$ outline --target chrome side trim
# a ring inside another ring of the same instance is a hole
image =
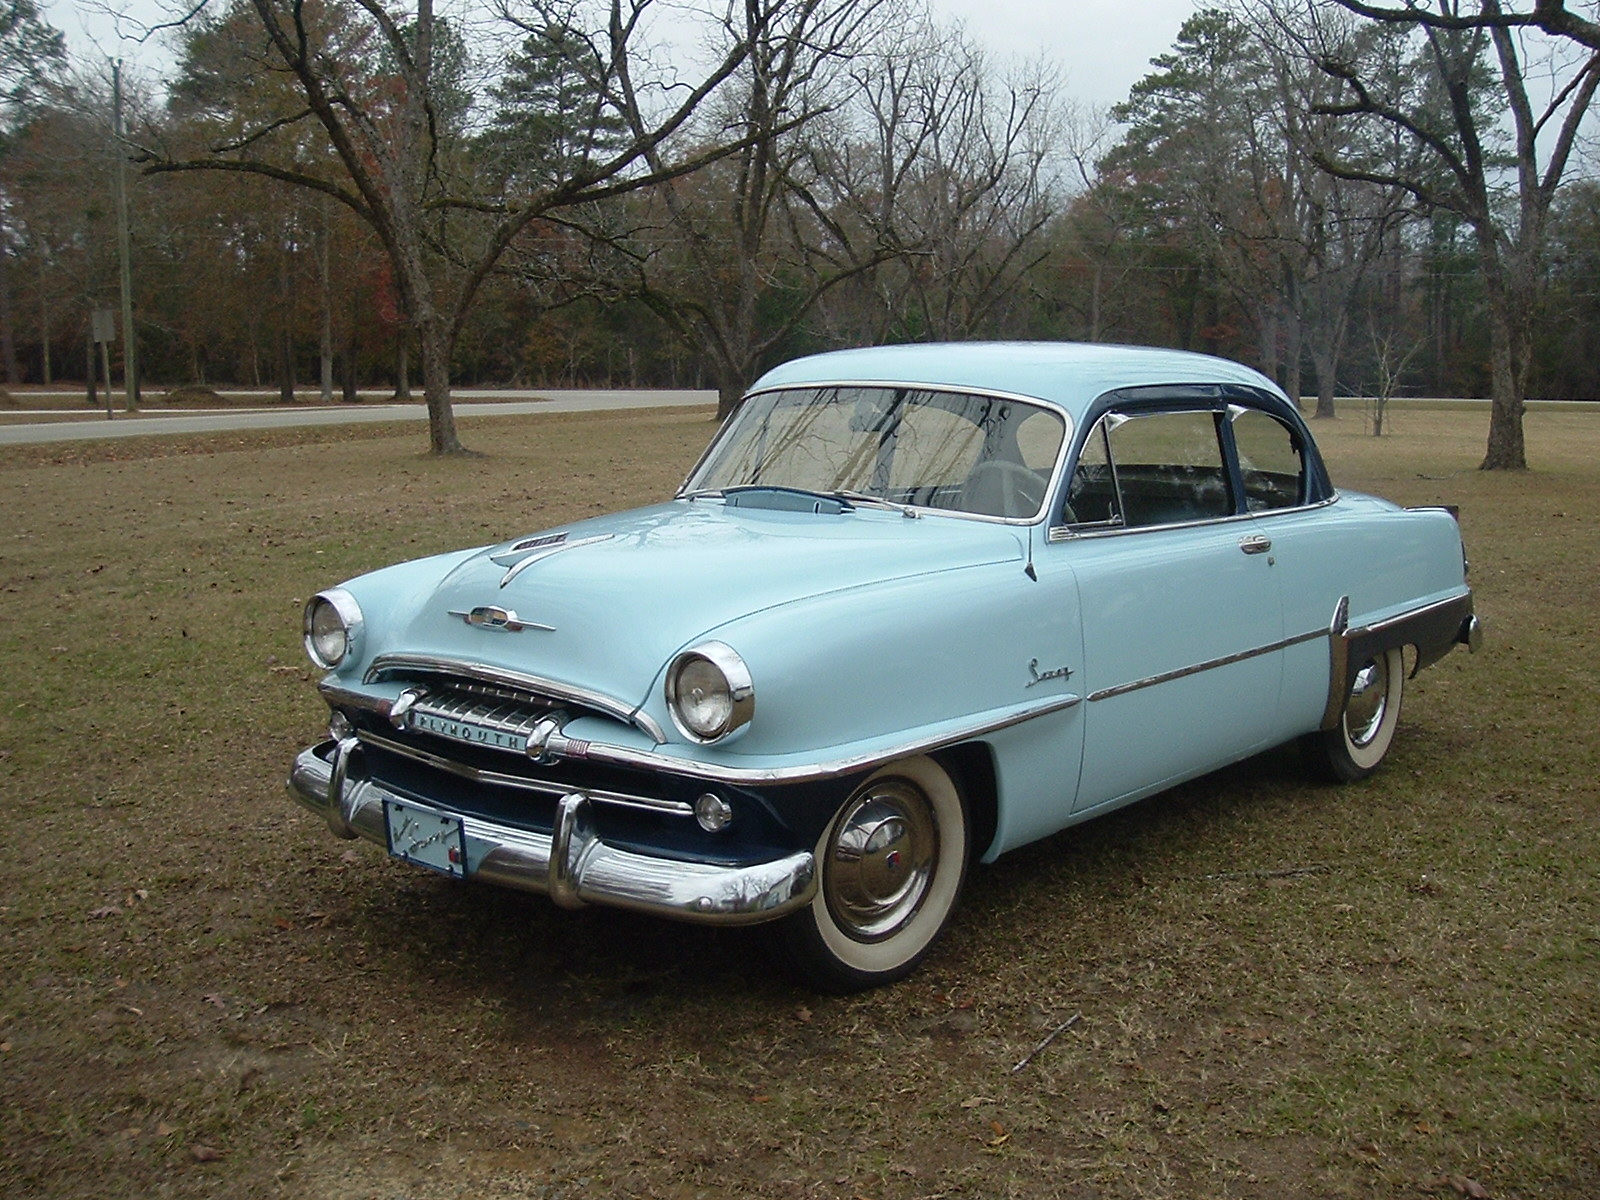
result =
[[[1460,594],[1443,600],[1398,614],[1383,621],[1349,630],[1346,636],[1353,639],[1381,633],[1412,620],[1425,618],[1432,613],[1460,604],[1463,598]]]
[[[555,732],[545,742],[544,751],[550,758],[583,761],[677,775],[682,777],[744,785],[773,785],[827,780],[844,776],[905,757],[935,751],[1045,715],[1071,708],[1082,702],[1081,696],[1070,694],[1020,706],[1001,716],[970,722],[940,734],[911,739],[881,750],[789,767],[743,767],[721,762],[709,762],[568,738]]]
[[[1346,697],[1349,651],[1348,628],[1349,596],[1342,596],[1337,603],[1329,628],[1329,672],[1328,695],[1320,727],[1323,731],[1335,728],[1341,719]]]
[[[1046,541],[1054,543],[1163,530],[1172,530],[1248,521],[1268,521],[1278,517],[1309,512],[1332,505],[1341,498],[1336,492],[1325,499],[1306,504],[1261,511],[1229,514],[1222,517],[1211,517],[1188,521],[1136,526],[1118,526],[1110,528],[1093,528],[1070,525],[1056,525],[1049,528]]]
[[[508,687],[540,697],[590,708],[637,727],[659,745],[668,741],[665,732],[655,720],[638,708],[601,693],[529,674],[504,669],[477,662],[424,655],[391,653],[377,656],[368,668],[363,681],[370,684],[379,681],[388,674],[415,670],[463,677],[485,683]]]
[[[572,790],[569,785],[476,768],[437,754],[363,730],[357,736],[360,742],[481,784],[503,787],[545,796],[562,797]],[[589,788],[586,794],[595,802],[639,809],[676,816],[693,816],[692,803]]]
[[[814,855],[804,850],[771,861],[739,866],[668,859],[614,847],[585,829],[585,793],[575,791],[563,799],[566,832],[558,837],[460,815],[468,851],[467,878],[532,892],[559,893],[561,900],[605,905],[699,923],[729,925],[750,924],[779,918],[812,902],[817,885]],[[376,782],[351,776],[344,782],[341,806],[347,810],[353,835],[387,848],[383,801],[396,798],[417,804]],[[289,795],[311,811],[326,816],[331,806],[332,768],[317,751],[328,752],[327,745],[302,751],[295,759],[288,782]]]
[[[1254,648],[1211,659],[1203,662],[1125,683],[1091,693],[1087,698],[1090,702],[1100,701],[1275,652],[1300,644],[1328,636],[1326,630],[1318,630],[1286,638]]]

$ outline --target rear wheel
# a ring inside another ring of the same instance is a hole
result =
[[[1308,735],[1301,742],[1309,763],[1317,773],[1338,782],[1351,782],[1368,776],[1387,755],[1398,722],[1404,685],[1404,655],[1400,648],[1383,651],[1366,661],[1354,674],[1338,724],[1333,728]]]
[[[827,991],[848,992],[888,983],[908,975],[931,948],[953,913],[964,879],[971,834],[965,802],[953,779],[934,759],[920,755],[885,766],[854,791],[830,821],[817,845],[818,891],[810,906],[783,921],[779,929],[790,961],[808,983]]]

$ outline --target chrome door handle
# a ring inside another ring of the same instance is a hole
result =
[[[1245,538],[1240,543],[1240,548],[1246,555],[1258,555],[1270,551],[1272,544],[1270,538],[1259,534]]]

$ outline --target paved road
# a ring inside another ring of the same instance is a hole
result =
[[[426,408],[423,404],[366,403],[331,407],[266,408],[200,412],[185,410],[167,415],[117,415],[111,420],[87,410],[70,420],[0,425],[0,445],[53,442],[160,434],[165,435],[332,424],[426,420]],[[518,415],[546,412],[576,412],[655,407],[715,406],[717,393],[707,390],[634,390],[530,391],[457,390],[456,419],[465,422],[479,416]]]

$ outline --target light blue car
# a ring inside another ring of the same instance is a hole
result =
[[[763,376],[670,502],[375,571],[318,594],[305,609],[305,642],[332,713],[328,739],[295,759],[289,790],[342,836],[370,839],[401,859],[450,875],[545,893],[563,907],[595,903],[710,924],[773,922],[776,941],[814,986],[847,991],[902,978],[925,956],[954,912],[968,866],[1293,738],[1323,775],[1354,781],[1380,765],[1395,731],[1405,678],[1479,636],[1457,523],[1446,509],[1409,509],[1334,488],[1296,407],[1262,374],[1207,356],[1140,348],[1059,344],[947,344],[861,349],[797,359]]]

